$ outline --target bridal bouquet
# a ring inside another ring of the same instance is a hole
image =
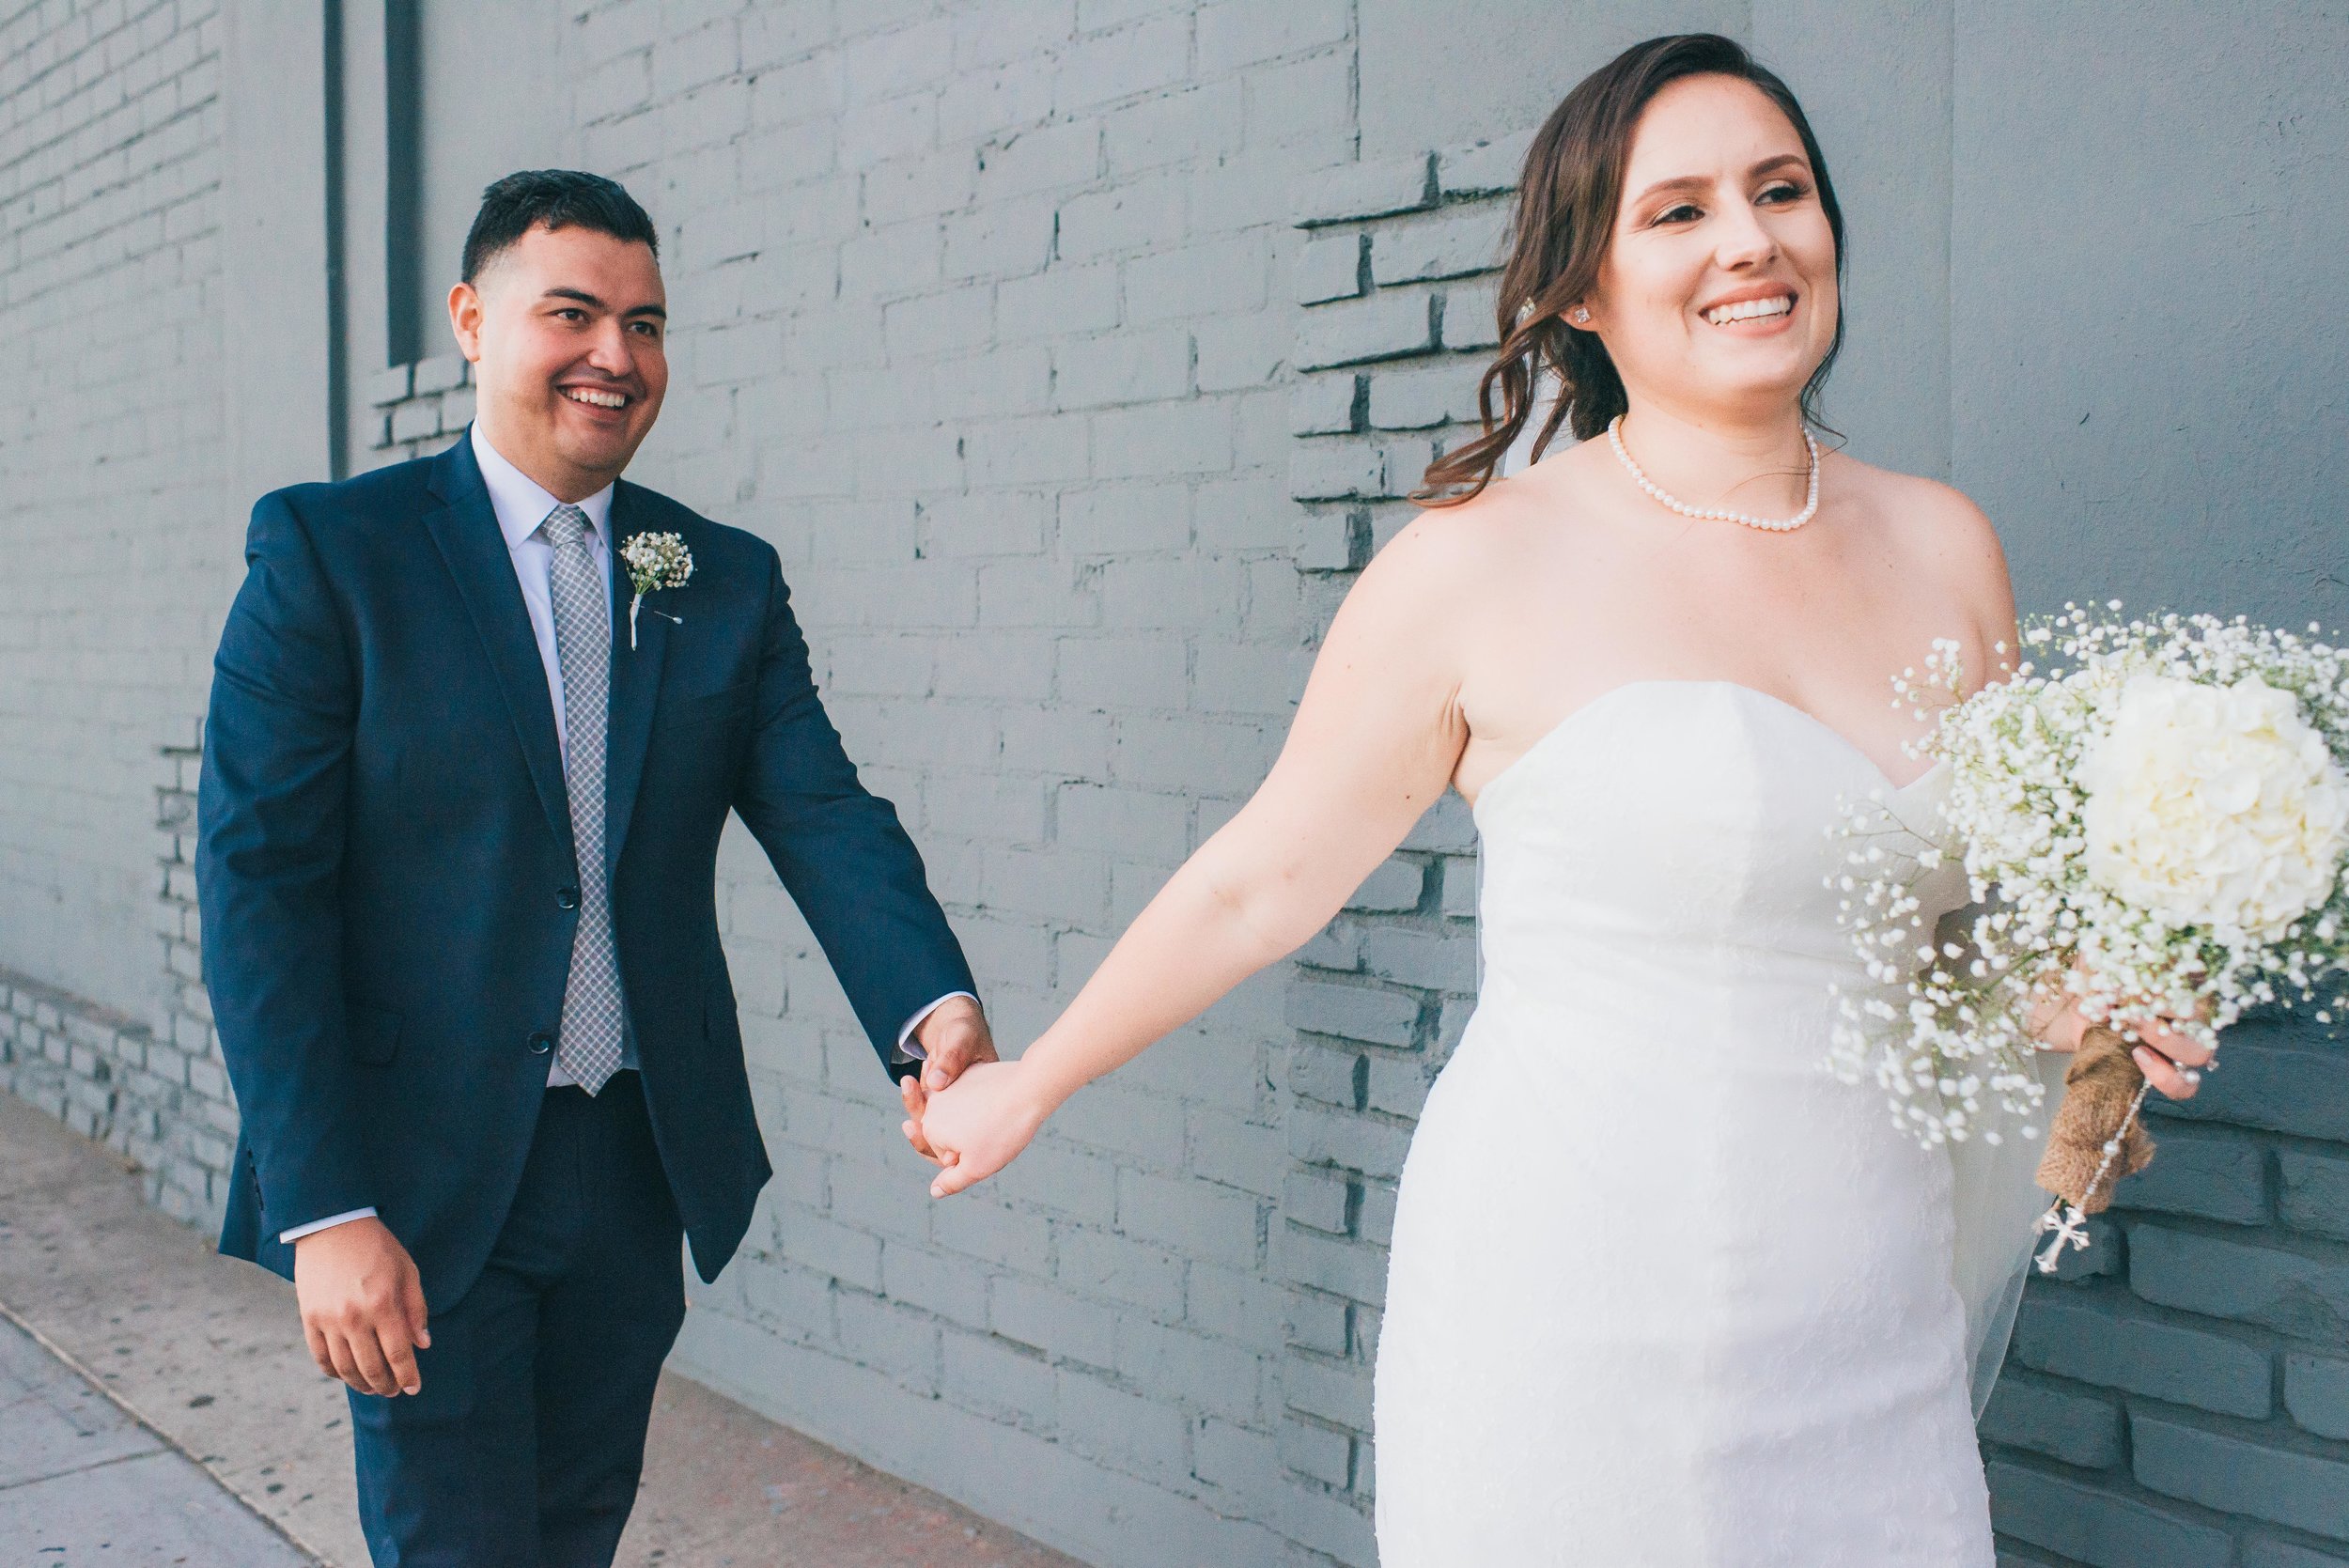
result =
[[[1996,1144],[2003,1122],[2034,1138],[2046,1091],[2032,1066],[2035,1024],[2073,999],[2097,1024],[2075,1057],[2038,1180],[2068,1204],[2043,1268],[2064,1243],[2086,1244],[2079,1218],[2109,1203],[2109,1183],[2142,1167],[2153,1148],[2136,1116],[2147,1091],[2127,1043],[2137,1026],[2155,1024],[2209,1044],[2251,1005],[2305,1003],[2332,1023],[2349,967],[2349,651],[2292,634],[2204,615],[2123,620],[2118,600],[2097,613],[2076,608],[2026,628],[2022,662],[2012,679],[1943,706],[1921,749],[1950,769],[1938,833],[1911,830],[1880,799],[1854,808],[1839,830],[1850,845],[1846,869],[1831,880],[1874,987],[1842,994],[1830,1062],[1849,1080],[1872,1072],[1889,1094],[1895,1121],[1929,1145],[1976,1137]],[[1968,915],[1929,929],[1919,885],[1941,862],[1946,845],[1962,857],[1974,902]],[[1896,681],[1896,703],[1923,706],[1958,691],[1957,644],[1938,643],[1927,666]]]

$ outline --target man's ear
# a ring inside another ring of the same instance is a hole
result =
[[[454,336],[460,350],[469,362],[478,363],[480,356],[480,339],[484,312],[482,301],[476,288],[472,283],[460,282],[452,287],[448,296],[447,308]]]

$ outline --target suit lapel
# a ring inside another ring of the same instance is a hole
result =
[[[633,592],[625,565],[617,557],[618,545],[640,529],[637,488],[622,480],[615,487],[609,520],[607,548],[612,550],[613,669],[606,768],[606,854],[607,865],[616,869],[642,778],[672,621],[647,604],[638,614],[632,649],[628,614]]]
[[[467,438],[462,438],[436,461],[430,490],[444,505],[426,517],[426,525],[453,576],[490,662],[549,823],[564,845],[572,843],[568,802],[547,677],[506,542]]]

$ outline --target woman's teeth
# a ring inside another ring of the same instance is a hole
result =
[[[1703,318],[1713,325],[1723,325],[1735,321],[1784,315],[1791,311],[1793,303],[1791,297],[1778,296],[1766,299],[1750,300],[1718,307],[1703,313]]]
[[[605,392],[581,387],[562,388],[563,394],[571,400],[601,408],[617,410],[624,407],[627,400],[624,395],[614,392]]]

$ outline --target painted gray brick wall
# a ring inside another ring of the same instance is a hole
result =
[[[146,914],[152,932],[142,945],[157,958],[164,994],[143,1019],[0,966],[0,1088],[48,1111],[84,1135],[119,1151],[141,1171],[148,1200],[185,1222],[216,1229],[225,1211],[239,1118],[200,973],[200,939],[194,879],[195,792],[201,745],[193,737],[185,744],[163,748],[159,760],[167,781],[152,790],[150,856],[156,888]]]
[[[921,843],[1009,1048],[1023,1045],[1065,1002],[1159,883],[1262,776],[1275,752],[1321,610],[1296,570],[1285,386],[1297,181],[1352,154],[1349,4],[1059,4],[712,8],[690,26],[655,6],[596,6],[578,22],[578,133],[585,161],[628,181],[661,219],[675,321],[671,401],[636,475],[776,542],[847,743]],[[1003,1180],[937,1207],[896,1134],[894,1100],[805,928],[746,838],[728,841],[722,908],[763,1119],[778,1171],[743,1259],[697,1301],[680,1355],[695,1372],[823,1436],[1104,1563],[1276,1562],[1289,1553],[1281,1452],[1287,1305],[1271,1261],[1290,1164],[1283,1112],[1289,1032],[1277,976],[1252,985],[1147,1059],[1079,1098]],[[391,408],[392,434],[431,439],[414,396]]]
[[[1317,480],[1294,411],[1325,389],[1289,372],[1395,351],[1377,323],[1297,326],[1298,279],[1361,272],[1294,219],[1299,192],[1392,184],[1350,163],[1345,7],[1272,18],[1210,5],[1096,28],[1065,5],[1037,8],[1026,45],[965,13],[843,37],[821,25],[762,65],[763,29],[736,30],[749,129],[723,118],[739,172],[699,213],[663,194],[683,153],[608,165],[660,211],[675,312],[672,401],[636,474],[776,540],[848,744],[921,839],[1009,1044],[1046,1022],[1159,882],[1262,777],[1318,633],[1375,533],[1434,449],[1425,433],[1333,460],[1377,465],[1375,481]],[[971,1488],[987,1470],[915,1425],[1029,1458],[1014,1519],[1107,1561],[1371,1561],[1367,1358],[1374,1353],[1385,1225],[1408,1124],[1472,989],[1470,832],[1455,800],[1365,885],[1294,980],[1268,976],[1175,1042],[1080,1099],[1004,1178],[942,1210],[920,1199],[918,1170],[881,1136],[891,1102],[806,931],[747,845],[730,846],[726,932],[779,1174],[751,1253],[698,1302],[684,1355],[696,1373],[932,1484]],[[447,356],[382,373],[366,389],[377,462],[438,451],[473,412],[464,365]],[[1378,253],[1390,283],[1486,269],[1497,202],[1460,226],[1411,225],[1408,256]],[[621,55],[583,69],[657,83],[664,38],[597,12],[573,43],[622,39]],[[848,89],[905,70],[904,141],[864,147]],[[585,145],[644,133],[661,101],[651,89],[582,129]],[[1488,196],[1513,177],[1508,147],[1460,163],[1455,176]],[[1490,345],[1474,284],[1461,290],[1455,343]],[[1416,287],[1402,344],[1422,347],[1439,291]],[[1425,375],[1398,429],[1440,424]],[[1083,75],[1139,54],[1159,57],[1156,78]],[[995,85],[922,75],[960,61]],[[1421,158],[1400,203],[1422,203],[1430,162]],[[697,33],[697,71],[730,57]],[[679,87],[723,94],[727,74]]]
[[[173,782],[154,791],[155,865],[161,888],[149,910],[168,995],[145,1020],[0,967],[0,1088],[48,1111],[86,1137],[113,1147],[140,1170],[148,1200],[178,1219],[209,1230],[217,1228],[225,1209],[239,1119],[199,972],[200,948],[193,877],[194,782],[201,749],[194,743],[166,749],[163,761]]]
[[[1998,1522],[2015,1564],[2128,1563],[2133,1568],[2322,1568],[2349,1561],[2349,1053],[2315,1025],[2262,1022],[2238,1029],[2195,1102],[2158,1109],[2155,1165],[2123,1185],[2088,1253],[2068,1255],[2057,1281],[2032,1281],[2004,1376],[1982,1424]]]
[[[1279,1265],[1292,1300],[1280,1456],[1299,1497],[1289,1529],[1299,1541],[1347,1565],[1376,1561],[1368,1523],[1374,1492],[1371,1391],[1396,1185],[1417,1111],[1472,1009],[1475,977],[1475,830],[1461,800],[1448,794],[1355,896],[1346,912],[1299,955],[1286,1016],[1299,1032],[1289,1061],[1288,1173]],[[1440,445],[1473,417],[1473,385],[1494,343],[1490,285],[1524,138],[1326,171],[1299,186],[1295,211],[1303,241],[1288,283],[1298,302],[1289,491],[1305,518],[1298,562],[1326,616],[1374,549],[1417,512],[1407,499]]]
[[[150,837],[155,788],[172,777],[156,748],[181,739],[200,706],[219,607],[190,577],[225,571],[217,532],[189,526],[218,515],[223,427],[220,350],[221,22],[210,0],[48,0],[11,8],[0,25],[0,340],[11,345],[0,396],[0,961],[142,1017],[166,999],[148,913],[160,881]]]

